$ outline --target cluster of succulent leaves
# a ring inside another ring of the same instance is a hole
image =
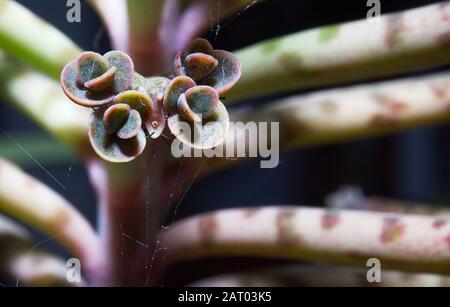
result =
[[[155,139],[162,135],[168,121],[168,129],[172,135],[180,139],[183,143],[196,148],[214,147],[223,141],[227,133],[229,122],[227,110],[219,99],[221,95],[231,88],[241,77],[241,66],[237,58],[230,51],[214,50],[209,42],[200,38],[193,41],[187,48],[176,55],[174,66],[175,77],[171,79],[159,76],[146,78],[135,72],[133,61],[126,53],[119,51],[112,51],[103,55],[93,52],[84,52],[76,59],[66,65],[61,74],[61,85],[68,98],[77,104],[94,110],[89,123],[89,137],[94,150],[103,158],[111,162],[127,162],[132,160],[144,151],[148,137]],[[184,123],[195,129],[201,129],[200,139],[194,139],[184,136],[177,127],[179,123]],[[221,124],[223,130],[204,129],[211,122]],[[204,142],[206,138],[213,141]]]

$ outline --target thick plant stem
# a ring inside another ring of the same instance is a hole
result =
[[[0,48],[12,56],[55,79],[59,79],[60,72],[64,66],[81,52],[79,48],[61,32],[32,13],[24,7],[16,2],[11,0],[0,0]]]
[[[240,81],[227,95],[227,102],[236,101],[255,96],[270,94],[289,90],[307,88],[356,81],[437,66],[443,64],[450,63],[449,49],[450,43],[450,2],[446,1],[442,3],[380,17],[379,22],[372,22],[365,20],[329,26],[277,38],[257,44],[236,52],[243,65],[243,75]]]
[[[2,252],[0,256],[0,283],[4,286],[77,286],[84,285],[83,281],[72,284],[66,279],[67,267],[62,260],[36,249],[36,245],[31,242],[29,234],[26,230],[12,221],[5,217],[0,215],[0,248]]]
[[[183,197],[184,190],[196,179],[195,171],[199,169],[198,165],[191,165],[186,162],[166,163],[170,156],[170,148],[162,139],[150,140],[146,151],[134,161],[126,164],[109,164],[96,158],[88,160],[88,169],[91,181],[97,193],[100,210],[99,228],[108,267],[110,285],[121,286],[146,286],[153,285],[157,282],[161,267],[158,258],[164,248],[160,242],[161,230],[170,222],[172,210]]]
[[[4,212],[9,215],[26,222],[62,244],[72,252],[75,256],[79,258],[87,272],[89,279],[95,281],[102,279],[103,269],[103,257],[101,251],[99,238],[91,226],[79,212],[70,204],[55,192],[40,182],[22,172],[21,170],[4,160],[0,160],[0,211]]]
[[[109,286],[144,286],[152,268],[151,260],[154,247],[153,242],[158,233],[161,223],[161,210],[160,206],[161,196],[161,182],[160,178],[163,155],[159,152],[160,146],[159,141],[154,141],[138,159],[126,164],[115,164],[107,163],[96,158],[88,160],[88,169],[91,181],[98,195],[99,211],[99,227],[103,250],[105,254],[107,270],[109,274],[108,278],[110,282]]]
[[[378,258],[383,268],[404,271],[446,274],[450,274],[450,220],[437,217],[426,217],[414,215],[402,215],[353,211],[342,211],[295,207],[258,208],[226,210],[194,217],[177,223],[163,234],[163,244],[167,247],[171,262],[194,258],[221,256],[244,256],[273,257],[304,261],[319,262],[366,267],[367,259]]]
[[[25,113],[53,135],[65,143],[79,152],[88,150],[87,124],[88,124],[90,110],[75,105],[69,101],[63,93],[58,83],[43,75],[24,68],[1,55],[0,56],[0,95],[4,100]]]
[[[88,0],[99,15],[106,27],[110,38],[113,49],[121,50],[126,52],[128,50],[129,42],[129,22],[127,12],[127,5],[126,0]]]
[[[163,16],[163,12],[166,1],[155,1],[127,0],[128,7],[129,29],[129,54],[133,59],[137,69],[141,74],[148,75],[167,71],[170,69],[169,64],[172,60],[166,52],[165,47],[166,43],[160,28],[162,24]]]

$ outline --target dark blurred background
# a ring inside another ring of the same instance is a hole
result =
[[[260,169],[256,160],[202,179],[192,186],[178,210],[177,218],[215,209],[249,205],[254,206],[264,204],[288,204],[321,205],[326,195],[345,185],[360,186],[366,195],[377,195],[406,200],[444,205],[450,205],[450,163],[446,160],[450,155],[450,124],[412,130],[396,135],[301,150],[282,154],[279,167],[275,169]],[[365,18],[367,13],[366,0],[268,0],[241,13],[219,32],[215,45],[221,49],[234,50],[265,39],[326,24]],[[0,103],[0,124],[19,143],[58,178],[68,189],[63,190],[7,137],[0,134],[0,154],[12,159],[24,167],[26,171],[49,185],[62,194],[88,216],[91,221],[95,222],[95,197],[88,181],[85,169],[80,161],[28,119],[4,103]],[[110,49],[107,34],[95,13],[86,2],[82,1],[82,23],[70,23],[66,21],[66,1],[48,1],[20,0],[24,5],[63,31],[84,49],[105,52]],[[390,12],[438,2],[427,0],[381,0],[383,14]],[[214,33],[205,33],[205,38],[214,38]],[[251,103],[265,103],[264,99]]]

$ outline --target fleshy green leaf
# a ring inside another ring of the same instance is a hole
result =
[[[125,140],[120,138],[115,134],[108,133],[104,124],[103,120],[105,108],[102,108],[93,113],[89,125],[89,139],[96,153],[105,160],[116,163],[125,162],[129,162],[142,153],[146,145],[146,137],[144,132],[141,128],[136,136]]]
[[[186,73],[184,69],[186,57],[190,54],[197,53],[202,53],[207,55],[211,55],[213,51],[213,48],[210,43],[206,40],[201,38],[196,38],[198,39],[193,40],[189,46],[184,50],[180,52],[176,55],[174,63],[175,71],[176,75],[185,75]]]
[[[166,112],[173,114],[177,112],[178,98],[179,100],[180,95],[184,93],[189,89],[197,85],[196,84],[195,81],[190,78],[186,76],[178,76],[171,81],[168,86],[165,93],[164,100],[164,108]]]
[[[109,63],[111,67],[116,67],[117,71],[115,75],[114,82],[114,87],[116,94],[130,89],[134,74],[134,66],[133,62],[129,56],[125,53],[120,51],[114,50],[116,51],[111,51],[105,54],[104,57]]]
[[[133,109],[139,112],[141,118],[143,122],[147,122],[151,117],[152,112],[153,108],[153,103],[150,97],[144,93],[139,91],[134,90],[130,90],[121,93],[114,98],[114,104],[121,104],[123,103],[129,105]]]
[[[155,77],[151,77],[144,79],[146,80],[145,87],[147,91],[147,94],[151,97],[154,102],[158,102],[159,100],[162,104],[162,101],[164,97],[165,91],[171,81],[167,78],[158,76],[153,76]]]
[[[198,53],[203,53],[209,55],[213,54],[213,48],[209,41],[205,39],[201,38],[195,38],[189,45],[182,53],[181,56],[184,60],[189,54]]]
[[[126,123],[130,113],[131,109],[129,105],[125,104],[117,104],[111,106],[105,111],[103,121],[108,133],[115,133]]]
[[[108,91],[104,92],[95,92],[89,91],[85,88],[78,85],[78,78],[79,74],[78,65],[78,61],[74,60],[65,66],[61,74],[61,85],[64,92],[72,101],[80,105],[87,107],[98,107],[106,104],[111,102],[114,98],[114,94]]]
[[[198,82],[207,76],[217,68],[218,64],[218,60],[213,57],[213,56],[202,53],[194,53],[187,56],[185,60],[185,66],[186,74],[191,77],[194,81]]]
[[[220,50],[214,50],[213,55],[218,61],[218,67],[209,75],[199,83],[203,84],[208,85],[216,89],[220,95],[224,93],[237,83],[241,76],[241,65],[239,61],[236,56],[232,53],[226,51]]]
[[[111,102],[114,98],[115,94],[125,91],[131,88],[134,74],[134,66],[132,61],[128,55],[120,51],[111,51],[102,56],[100,54],[92,52],[84,52],[74,61],[66,65],[61,74],[61,82],[64,92],[71,100],[80,105],[88,107],[99,107]]]
[[[142,127],[142,120],[138,111],[134,110],[131,110],[127,120],[123,126],[118,130],[117,135],[119,138],[124,139],[129,139],[136,136],[141,129]]]
[[[200,114],[202,118],[206,119],[214,112],[217,107],[219,100],[219,96],[216,90],[211,87],[207,86],[197,86],[187,90],[185,94],[186,96],[187,103],[194,113]]]
[[[203,120],[202,123],[187,123],[180,114],[176,114],[169,117],[168,122],[169,129],[175,137],[188,146],[199,149],[207,149],[212,148],[222,143],[228,134],[229,124],[229,115],[224,105],[219,101],[216,109],[208,118]],[[188,127],[190,129],[184,129]]]
[[[112,89],[113,83],[114,78],[116,73],[116,67],[112,67],[102,75],[96,78],[91,80],[84,83],[84,87],[91,91],[103,91]]]
[[[94,52],[84,52],[77,58],[78,68],[78,85],[83,87],[85,83],[91,80],[99,77],[105,73],[108,70],[109,66],[108,62],[99,54]]]
[[[193,112],[188,103],[185,94],[181,94],[178,101],[178,111],[179,113],[187,122],[192,123],[197,122],[201,122],[201,117],[194,112]]]

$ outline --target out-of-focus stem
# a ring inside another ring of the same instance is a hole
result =
[[[61,71],[64,66],[82,51],[61,32],[32,13],[24,7],[16,2],[11,0],[0,0],[0,48],[12,56],[53,78],[58,79]]]
[[[279,147],[283,150],[334,143],[397,132],[411,128],[450,121],[450,73],[440,73],[435,75],[367,85],[318,92],[311,94],[294,96],[274,102],[259,108],[246,110],[231,116],[232,121],[258,122],[279,122]],[[231,132],[224,145],[236,148],[237,142],[245,143],[245,131],[240,127],[235,126],[235,130]],[[207,170],[220,169],[244,160],[212,159],[208,162]]]
[[[367,260],[371,258],[379,258],[384,269],[417,272],[448,274],[450,270],[450,220],[434,217],[353,211],[329,211],[322,209],[295,207],[271,207],[266,208],[238,209],[215,212],[191,218],[177,223],[164,233],[162,242],[167,247],[171,262],[194,258],[225,256],[243,256],[274,257],[296,260],[366,267]]]
[[[165,39],[162,35],[160,28],[162,21],[164,8],[166,1],[142,0],[127,0],[129,24],[129,51],[130,55],[133,59],[137,69],[141,74],[148,75],[167,71],[172,60],[166,52],[165,47]]]
[[[129,38],[129,22],[127,12],[127,5],[126,0],[89,0],[89,1],[99,15],[106,27],[108,31],[113,49],[121,50],[125,52],[129,51],[128,50]]]
[[[84,283],[71,284],[66,280],[67,267],[62,260],[42,252],[29,240],[29,235],[27,231],[5,217],[0,215],[0,247],[1,251],[0,258],[0,282],[4,283],[8,282],[7,286],[80,286]]]
[[[0,95],[4,100],[25,113],[53,135],[78,151],[85,151],[88,146],[87,129],[90,111],[88,109],[77,106],[69,101],[64,95],[58,83],[43,75],[24,68],[8,59],[0,55]]]
[[[70,204],[55,192],[40,182],[23,172],[15,166],[4,160],[0,160],[0,211],[21,220],[52,237],[63,244],[67,248],[81,261],[84,268],[86,268],[88,275],[91,280],[101,279],[103,273],[103,258],[99,238],[91,226],[79,212]]]
[[[383,270],[381,282],[377,283],[369,283],[366,276],[367,269],[359,269],[342,267],[322,266],[292,265],[271,268],[270,267],[260,271],[221,275],[201,280],[189,285],[195,287],[296,287],[302,287],[306,286],[311,287],[384,287],[448,287],[450,284],[450,278],[432,274],[416,274]]]
[[[165,155],[158,151],[162,141],[158,140],[149,145],[144,153],[134,161],[124,164],[117,164],[107,163],[96,158],[88,160],[88,170],[90,178],[98,196],[99,210],[99,227],[103,250],[105,255],[109,286],[142,286],[147,285],[147,280],[153,271],[153,259],[154,242],[161,225],[161,216],[168,207],[159,207],[162,196],[161,169]]]
[[[450,74],[444,73],[418,78],[412,78],[398,81],[326,91],[307,95],[296,96],[275,102],[250,115],[249,119],[259,121],[280,122],[280,145],[284,148],[288,148],[334,142],[388,133],[428,124],[444,123],[450,119]]]
[[[439,4],[432,5],[395,14],[386,15],[379,18],[378,22],[366,20],[335,25],[319,28],[265,41],[236,52],[243,65],[243,74],[241,80],[227,95],[227,102],[240,100],[250,97],[269,94],[289,90],[307,88],[367,79],[436,66],[450,62],[448,50],[450,45],[450,3],[446,1]]]

